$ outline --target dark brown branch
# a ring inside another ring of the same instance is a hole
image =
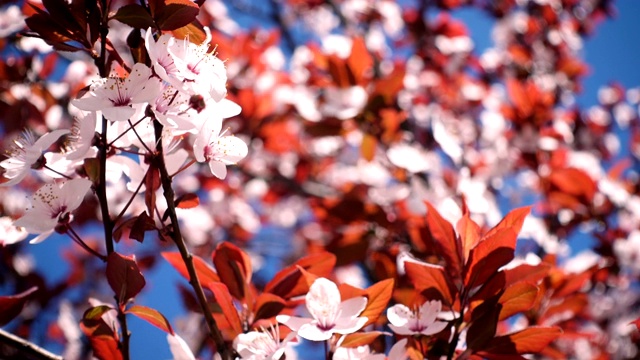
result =
[[[9,358],[29,360],[63,360],[63,357],[54,354],[24,339],[0,329],[0,358],[4,359]]]

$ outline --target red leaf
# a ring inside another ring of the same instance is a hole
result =
[[[630,322],[629,325],[635,325],[637,330],[640,330],[640,318],[638,318],[635,320]]]
[[[327,252],[317,254],[310,255],[297,261],[292,265],[278,272],[270,282],[265,286],[264,291],[277,295],[287,300],[297,296],[306,294],[309,290],[309,286],[300,268],[310,273],[319,277],[328,277],[335,266],[336,260],[335,255]]]
[[[192,255],[192,260],[195,268],[196,274],[202,286],[206,287],[210,282],[219,282],[220,279],[214,269],[200,257],[196,255]],[[169,262],[183,277],[190,281],[189,274],[185,264],[179,252],[163,252],[161,254],[165,260]]]
[[[88,337],[93,352],[93,356],[101,360],[122,360],[123,358],[119,348],[118,336],[113,330],[101,317],[103,313],[111,309],[107,306],[103,307],[97,307],[88,309],[85,313],[80,323],[80,328],[84,334]]]
[[[597,186],[592,178],[583,170],[575,168],[566,168],[564,169],[560,169],[553,171],[549,177],[549,181],[559,189],[562,193],[572,195],[578,197],[583,196],[585,200],[591,201],[597,189]]]
[[[457,291],[452,283],[449,279],[445,271],[444,267],[437,265],[422,263],[418,263],[407,261],[405,264],[405,269],[408,277],[416,289],[421,292],[434,292],[426,295],[430,295],[437,300],[443,300],[445,304],[451,306],[454,302],[454,297]]]
[[[156,228],[154,220],[151,217],[150,218],[144,210],[140,215],[136,217],[131,227],[129,237],[139,242],[143,242],[145,232],[148,231],[155,230]]]
[[[124,304],[130,299],[136,296],[142,289],[145,286],[146,282],[137,265],[134,258],[123,256],[114,251],[108,256],[106,273],[108,282],[110,286],[116,295],[120,305]]]
[[[534,326],[514,333],[497,337],[491,340],[488,346],[481,351],[477,352],[478,355],[490,357],[491,354],[503,355],[516,354],[538,353],[544,350],[548,344],[556,339],[562,334],[562,330],[557,327],[540,327]]]
[[[154,17],[159,28],[166,31],[174,30],[186,26],[196,19],[196,18],[199,13],[199,9],[198,5],[188,0],[166,0],[166,2],[159,1],[163,4],[158,10],[157,8]]]
[[[386,308],[393,294],[395,279],[385,279],[371,286],[365,290],[346,284],[340,284],[339,288],[343,301],[358,296],[363,296],[367,298],[367,304],[364,310],[359,316],[366,316],[368,320],[364,327],[376,322],[379,317]]]
[[[155,309],[149,307],[138,305],[133,305],[125,311],[125,313],[134,315],[144,320],[166,332],[173,335],[174,333],[170,324],[168,320],[160,312]]]
[[[34,286],[27,290],[21,293],[15,295],[7,296],[0,296],[0,326],[3,326],[19,315],[28,299],[38,288]]]
[[[495,226],[484,235],[483,238],[486,238],[493,235],[498,232],[506,228],[511,228],[514,233],[519,234],[519,233],[526,218],[530,212],[532,206],[526,206],[524,207],[517,208],[511,211]]]
[[[268,319],[274,317],[280,313],[282,309],[286,306],[286,301],[280,297],[270,293],[264,292],[257,297],[255,306],[254,315],[254,323],[261,319]]]
[[[535,303],[538,292],[538,288],[531,284],[525,282],[521,282],[508,287],[498,301],[502,306],[499,315],[499,320],[503,320],[515,314],[530,310]]]
[[[121,7],[119,7],[116,13],[112,18],[121,22],[134,28],[140,29],[155,28],[155,23],[153,19],[149,13],[145,8],[138,4],[128,4]]]
[[[355,348],[357,347],[371,344],[374,340],[378,338],[379,336],[386,335],[386,333],[379,331],[370,331],[365,333],[362,332],[349,334],[345,336],[339,346],[347,348]]]
[[[461,273],[461,254],[462,250],[458,241],[452,225],[445,219],[438,212],[429,202],[425,202],[428,209],[427,214],[427,220],[430,231],[448,265],[447,268],[454,277]]]
[[[231,328],[233,339],[238,334],[242,332],[242,324],[238,312],[235,307],[229,290],[226,285],[220,282],[216,282],[214,283],[209,283],[207,286],[213,293],[216,302],[220,307],[221,311]]]
[[[161,183],[160,177],[160,173],[158,168],[152,164],[147,171],[144,181],[145,181],[145,204],[147,208],[147,214],[150,214],[151,218],[153,219],[155,213],[156,199],[156,190],[160,187]]]
[[[463,254],[463,260],[465,263],[468,261],[470,252],[477,244],[480,239],[480,228],[470,217],[468,213],[465,213],[460,219],[456,225],[456,228],[460,237],[462,246]]]
[[[232,296],[242,301],[249,295],[248,288],[251,281],[252,273],[251,260],[240,248],[228,242],[223,242],[217,246],[212,256],[214,265],[221,282],[227,286]]]
[[[505,228],[497,232],[493,232],[491,236],[483,238],[471,252],[467,266],[465,266],[465,284],[469,289],[484,283],[502,267],[511,261],[514,257],[517,234],[510,228]]]
[[[199,199],[197,195],[193,193],[189,193],[181,196],[176,199],[175,202],[176,207],[183,209],[188,209],[196,207],[199,205]]]

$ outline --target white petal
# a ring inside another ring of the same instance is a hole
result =
[[[401,340],[400,340],[393,345],[389,353],[389,359],[398,360],[404,360],[408,359],[406,347],[408,340],[409,339],[405,338]]]
[[[87,192],[90,188],[92,184],[91,180],[81,178],[68,181],[62,186],[61,191],[61,197],[67,206],[67,211],[70,212],[74,210],[79,207],[83,200]]]
[[[226,177],[227,171],[226,165],[222,162],[214,160],[211,160],[208,164],[213,175],[220,179],[224,179]]]
[[[336,333],[341,334],[350,334],[356,332],[364,326],[368,320],[368,318],[363,316],[363,317],[344,319],[343,318],[336,320],[336,324],[331,330]]]
[[[388,321],[392,324],[396,326],[406,326],[412,316],[413,318],[413,313],[407,306],[400,304],[396,304],[387,310],[387,315]]]
[[[355,317],[359,315],[365,308],[367,304],[367,298],[363,297],[356,297],[343,301],[339,306],[340,311],[340,316],[345,318],[350,317]]]
[[[312,322],[313,320],[308,318],[304,318],[286,315],[276,315],[276,321],[285,325],[294,331],[298,331],[301,327]]]
[[[412,335],[415,333],[408,328],[409,327],[400,326],[396,326],[392,324],[390,324],[388,325],[395,334],[402,335]]]
[[[167,340],[169,344],[172,355],[174,360],[196,360],[194,355],[186,343],[181,337],[176,334],[172,335],[168,334],[167,336]]]
[[[248,153],[248,148],[246,144],[240,139],[234,136],[224,136],[218,139],[218,148],[222,153],[221,160],[229,164],[235,164],[239,161],[246,157]]]
[[[446,322],[436,321],[428,326],[427,328],[421,331],[421,334],[426,335],[431,335],[436,334],[440,332],[445,329],[448,325],[448,323]]]
[[[433,323],[436,319],[437,315],[441,309],[441,302],[436,300],[432,300],[434,301],[429,301],[424,303],[420,308],[420,323],[424,325],[424,326],[428,326]]]
[[[43,241],[54,232],[51,230],[40,234],[36,237],[28,242],[31,244],[35,244],[39,243]]]
[[[323,330],[312,324],[306,324],[301,327],[298,331],[299,336],[308,340],[315,341],[322,341],[327,340],[332,337],[333,331],[327,331]]]

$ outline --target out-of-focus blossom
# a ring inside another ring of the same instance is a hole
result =
[[[25,229],[14,226],[14,220],[7,216],[2,216],[4,217],[0,217],[0,247],[16,243],[23,240],[27,237],[28,233]]]
[[[357,316],[366,308],[367,300],[365,297],[355,297],[341,302],[340,293],[336,284],[325,278],[317,278],[311,286],[306,296],[306,307],[313,318],[306,318],[284,315],[279,315],[276,317],[277,321],[296,331],[298,335],[306,339],[314,341],[321,341],[328,340],[334,333],[341,334],[350,334],[360,329],[367,322],[368,318]]]
[[[167,340],[169,344],[170,350],[174,360],[194,360],[196,359],[193,353],[185,341],[177,333],[173,335],[167,333]]]
[[[10,5],[0,10],[0,38],[5,38],[10,35],[20,30],[26,26],[24,21],[25,17],[21,10],[19,6],[15,5]]]
[[[295,338],[296,332],[289,333],[285,338],[281,340],[278,326],[277,325],[267,329],[262,329],[262,331],[251,331],[247,333],[241,333],[234,339],[233,346],[236,351],[240,356],[240,360],[279,360],[285,353],[287,359],[294,358],[295,354],[291,347],[294,344],[290,341]]]
[[[152,76],[151,69],[141,63],[136,63],[133,67],[131,73],[125,78],[114,76],[100,79],[91,85],[91,89],[86,95],[79,99],[72,101],[73,105],[82,110],[91,111],[101,111],[106,118],[112,121],[126,121],[131,119],[135,113],[145,109],[140,105],[154,101],[160,94],[162,90],[161,81],[159,78]]]
[[[70,132],[64,128],[59,130],[55,130],[44,135],[37,139],[34,133],[30,131],[25,131],[23,135],[14,140],[13,145],[8,152],[9,158],[0,162],[0,167],[5,169],[3,176],[10,181],[0,184],[4,186],[9,186],[17,184],[26,176],[30,169],[41,169],[45,164],[43,153],[45,151],[63,135]]]
[[[59,185],[56,183],[50,183],[46,184],[36,191],[33,197],[32,206],[21,218],[15,221],[14,225],[25,228],[28,233],[40,234],[29,243],[38,243],[44,240],[60,226],[65,227],[71,222],[73,218],[71,212],[80,206],[83,200],[85,195],[92,185],[91,181],[82,178],[67,181]]]
[[[441,302],[436,300],[428,301],[413,311],[406,306],[401,304],[396,304],[387,310],[387,316],[390,323],[389,326],[397,335],[413,335],[418,334],[427,335],[431,335],[439,333],[447,327],[448,323],[436,320],[441,308]]]

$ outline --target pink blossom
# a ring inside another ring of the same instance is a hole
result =
[[[428,335],[432,335],[440,332],[446,328],[449,323],[436,320],[437,316],[441,309],[441,302],[436,300],[426,302],[421,306],[413,311],[406,306],[401,304],[396,304],[387,310],[387,316],[390,323],[389,326],[397,335],[413,335],[417,334]]]
[[[342,302],[338,288],[335,283],[325,278],[319,278],[315,280],[306,296],[306,307],[313,318],[306,318],[284,315],[277,316],[276,320],[290,328],[303,338],[314,341],[321,341],[328,340],[334,333],[341,334],[350,334],[362,328],[367,321],[367,317],[357,316],[366,308],[367,300],[365,297],[355,297]]]

